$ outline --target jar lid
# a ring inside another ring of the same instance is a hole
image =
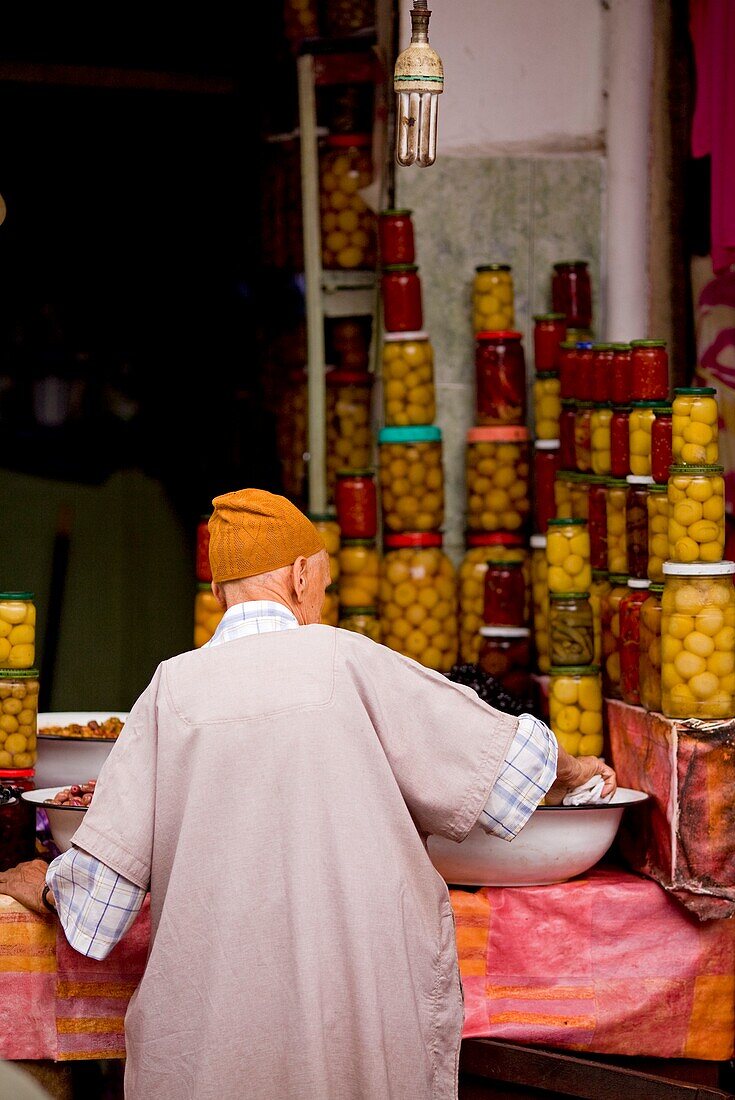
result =
[[[511,265],[504,263],[489,263],[476,266],[474,271],[478,272],[506,271],[511,272]]]
[[[571,665],[569,666],[551,666],[550,673],[553,676],[576,675],[599,675],[600,671],[600,666],[596,665]]]
[[[650,485],[648,489],[649,493],[668,493],[668,485],[665,483],[655,483]]]
[[[411,426],[385,427],[379,431],[378,440],[379,444],[390,443],[435,442],[442,442],[442,430],[432,424],[422,426]]]
[[[556,472],[555,479],[559,481],[570,482],[576,482],[581,476],[578,471],[560,470]]]
[[[559,347],[565,351],[576,350],[576,342],[575,342],[568,339],[559,343]]]
[[[609,575],[607,570],[592,569],[592,577],[593,581],[609,580]]]
[[[607,351],[613,349],[614,345],[610,343],[600,342],[593,342],[592,347],[593,351]]]
[[[373,380],[372,376],[366,372],[337,369],[332,368],[326,372],[325,379],[327,385],[371,385]]]
[[[613,343],[609,346],[617,353],[625,352],[629,352],[631,347],[630,343]]]
[[[412,214],[412,210],[404,208],[388,208],[379,212],[380,217],[401,216],[409,216]]]
[[[586,525],[586,520],[579,518],[553,518],[548,521],[549,526],[555,526]]]
[[[367,606],[363,607],[359,606],[353,607],[342,607],[340,614],[340,618],[347,618],[358,615],[364,615],[377,616],[377,610],[375,606]]]
[[[652,485],[654,481],[653,477],[648,475],[634,475],[627,475],[626,480],[627,484],[632,485]]]
[[[553,265],[555,270],[560,270],[569,267],[587,267],[589,262],[580,260],[565,260],[557,262]]]
[[[575,408],[577,403],[576,399],[572,398],[562,398],[561,401],[562,408]]]
[[[674,389],[674,395],[710,396],[714,396],[717,390],[713,387],[680,387]]]
[[[672,415],[672,403],[667,401],[663,401],[656,404],[653,411],[658,416]]]
[[[386,265],[382,268],[382,272],[397,273],[406,272],[413,273],[418,271],[418,265],[412,264],[392,264]]]
[[[33,592],[18,592],[9,591],[5,592],[0,592],[0,601],[11,600],[31,600],[35,597]]]
[[[485,426],[469,428],[466,438],[468,443],[485,442],[523,442],[528,440],[530,435],[529,429],[524,426],[519,425],[515,426]]]
[[[629,578],[627,582],[628,587],[632,589],[650,589],[651,581],[647,579]]]
[[[308,515],[309,520],[313,523],[324,523],[329,522],[337,524],[337,518],[335,513],[314,513],[310,512]]]
[[[671,476],[688,475],[700,476],[707,475],[713,476],[723,474],[724,470],[723,465],[682,465],[676,464],[669,467],[669,472]]]
[[[627,480],[624,476],[623,478],[606,478],[606,486],[609,488],[625,488],[627,485]]]
[[[667,576],[681,576],[685,577],[704,576],[721,576],[735,574],[735,562],[729,561],[723,561],[715,563],[677,563],[666,560],[663,564],[663,573]]]
[[[383,338],[385,343],[417,341],[429,340],[429,333],[423,330],[413,331],[392,332],[384,333]]]
[[[545,370],[543,371],[536,371],[536,379],[541,379],[545,380],[550,379],[558,379],[560,376],[559,371],[552,370],[550,371]]]
[[[567,330],[567,338],[576,343],[577,340],[592,341],[593,333],[591,329],[585,329],[569,327]]]
[[[525,544],[523,537],[514,533],[498,532],[471,532],[467,534],[467,547],[472,548],[486,546],[503,546],[507,548],[522,548]]]
[[[487,563],[489,566],[498,567],[521,568],[524,563],[518,559],[513,560],[507,559],[489,559]]]
[[[549,440],[543,439],[545,440],[536,440],[534,444],[535,449],[542,451],[549,451],[558,450],[561,445],[560,440],[556,439]]]
[[[39,676],[39,668],[12,669],[8,668],[0,668],[0,679],[8,680],[21,679],[37,679]],[[207,583],[205,586],[208,590],[210,587]]]
[[[337,471],[336,475],[338,478],[353,477],[365,477],[374,478],[376,472],[374,468],[359,468],[344,468]]]
[[[200,517],[199,523],[208,523],[210,516],[210,514],[202,514]]]
[[[443,543],[443,539],[441,533],[435,532],[407,532],[400,534],[393,534],[385,537],[383,545],[387,548],[404,548],[441,547]]]
[[[533,315],[532,318],[534,322],[565,320],[566,318],[566,314],[557,312],[551,312],[549,313],[544,313]]]
[[[584,400],[577,400],[577,409],[586,410],[592,409],[594,403],[592,401]]]
[[[627,574],[617,573],[609,573],[608,576],[609,581],[614,585],[627,585],[628,579],[629,579]]]
[[[522,340],[522,333],[514,330],[488,330],[482,331],[475,334],[476,341],[490,342],[494,341],[500,343],[512,340]]]
[[[26,769],[0,769],[0,778],[33,778],[35,775],[35,768],[28,768]]]
[[[530,637],[530,628],[498,626],[482,626],[479,632],[482,637],[517,639]]]
[[[649,592],[654,595],[659,595],[663,593],[665,587],[663,583],[651,583],[650,587]]]
[[[632,402],[632,408],[645,408],[652,409],[661,404],[660,400],[645,399],[647,400],[636,400]]]
[[[356,547],[360,547],[375,548],[376,544],[376,538],[356,538],[352,539],[342,539],[340,549]]]
[[[666,348],[666,342],[662,340],[655,340],[633,340],[630,344],[631,348]]]
[[[574,344],[577,350],[591,350],[593,346],[591,341],[584,340],[582,341],[578,341]]]
[[[631,404],[623,404],[613,403],[612,406],[613,412],[629,414],[631,410]]]
[[[607,475],[588,474],[580,475],[581,480],[590,486],[594,485],[599,486],[605,486],[608,480]]]
[[[326,590],[326,594],[331,594],[336,595],[338,592],[339,586],[336,582],[329,585]]]
[[[549,593],[549,598],[551,601],[571,598],[579,600],[585,600],[589,601],[589,592],[583,592],[569,591],[571,592],[557,593],[558,592]]]
[[[545,549],[547,544],[547,539],[546,535],[540,534],[535,534],[530,537],[530,545],[531,549]]]
[[[372,135],[364,132],[357,134],[339,134],[329,135],[326,140],[328,147],[343,147],[345,148],[353,146],[363,147],[371,145],[372,141]]]

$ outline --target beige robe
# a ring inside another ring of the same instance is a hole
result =
[[[491,709],[471,692],[355,633],[317,625],[243,639],[178,656],[162,664],[136,705],[100,776],[93,803],[75,837],[75,843],[151,893],[152,939],[146,970],[126,1016],[126,1097],[131,1100],[449,1100],[456,1096],[457,1064],[463,1015],[452,914],[446,886],[428,859],[423,838],[430,833],[461,841],[476,822],[515,732],[518,721]]]

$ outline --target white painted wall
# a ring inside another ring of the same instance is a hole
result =
[[[604,124],[604,62],[605,12],[600,0],[431,0],[430,41],[441,57],[445,68],[445,90],[441,97],[439,113],[439,155],[464,156],[578,152],[601,149]],[[400,43],[404,49],[410,36],[410,0],[401,0]]]

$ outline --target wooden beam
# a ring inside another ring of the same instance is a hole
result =
[[[104,67],[3,61],[0,65],[0,82],[29,84],[34,85],[80,87],[127,91],[154,91],[204,95],[233,95],[237,89],[237,82],[230,78],[202,76],[189,73],[184,73]]]

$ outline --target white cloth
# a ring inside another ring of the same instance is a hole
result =
[[[612,797],[612,793],[602,798],[602,793],[604,785],[604,779],[599,775],[593,777],[583,784],[575,788],[564,796],[562,806],[582,806],[600,802],[607,803]]]

